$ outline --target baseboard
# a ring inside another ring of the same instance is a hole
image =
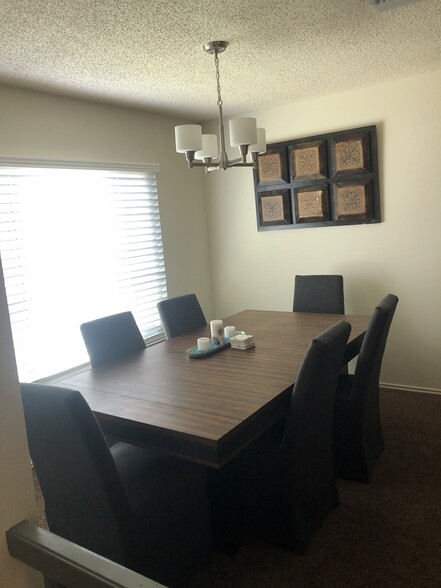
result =
[[[399,385],[384,383],[380,383],[380,388],[386,390],[404,391],[411,392],[427,394],[437,394],[441,395],[441,390],[437,389],[427,388],[414,387],[403,385]]]

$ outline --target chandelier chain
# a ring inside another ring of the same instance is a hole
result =
[[[215,51],[215,62],[216,72],[217,92],[218,98],[217,102],[217,106],[220,107],[224,104],[223,103],[221,95],[220,77],[219,66],[219,60],[218,53],[219,52]]]

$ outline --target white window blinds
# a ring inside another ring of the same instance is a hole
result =
[[[118,169],[112,165],[107,168],[65,164],[7,163],[0,161],[0,248],[20,381],[34,381],[66,370],[89,361],[78,326],[83,322],[125,310],[131,310],[142,333],[147,338],[163,331],[156,306],[159,300],[167,296],[156,179],[157,167],[122,166]]]

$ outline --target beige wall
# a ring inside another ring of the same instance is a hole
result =
[[[211,283],[207,237],[205,197],[203,191],[203,172],[198,170],[188,173],[184,157],[175,153],[174,140],[174,126],[182,121],[137,110],[120,108],[0,86],[0,157],[12,157],[103,162],[150,163],[159,163],[161,168],[158,178],[158,186],[168,290],[170,297],[195,291],[208,318],[212,314]]]
[[[0,331],[1,335],[0,372],[0,558],[0,585],[5,587],[26,588],[42,586],[42,579],[40,575],[18,561],[10,557],[7,550],[5,534],[6,530],[25,519],[36,523],[36,508],[27,443],[14,354],[1,263],[0,264]]]
[[[363,89],[291,104],[287,106],[251,113],[266,130],[269,143],[362,126],[377,124],[380,183],[383,222],[376,225],[349,226],[257,232],[253,181],[249,169],[213,173],[207,178],[211,260],[215,314],[220,317],[247,308],[292,310],[293,280],[295,273],[340,273],[344,275],[347,313],[370,313],[377,302],[388,292],[397,294],[400,300],[388,343],[381,379],[386,383],[441,390],[441,314],[440,310],[441,290],[441,164],[441,70],[414,77]]]

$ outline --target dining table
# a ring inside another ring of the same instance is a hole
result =
[[[370,318],[364,315],[344,315],[257,310],[245,310],[222,319],[223,323],[254,337],[255,346],[245,350],[227,346],[211,355],[190,357],[186,351],[196,346],[197,338],[210,336],[210,324],[186,334],[149,346],[145,349],[108,364],[82,371],[59,380],[55,385],[79,390],[96,416],[105,434],[113,435],[125,441],[149,447],[168,454],[219,469],[286,415],[297,374],[311,340],[339,321],[346,320],[352,327],[347,347],[345,363],[357,355]]]

